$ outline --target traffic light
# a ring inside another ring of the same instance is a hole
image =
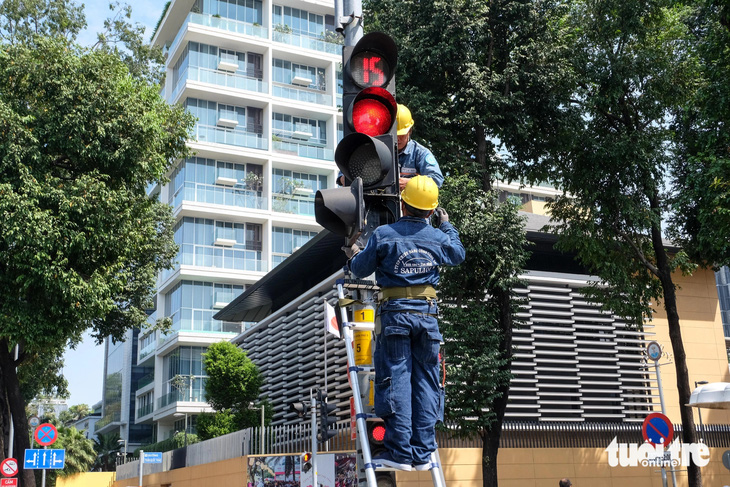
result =
[[[329,415],[337,409],[337,405],[327,403],[327,394],[320,389],[317,394],[317,398],[319,407],[319,431],[316,438],[321,442],[325,442],[337,434],[337,432],[329,429],[336,424],[337,417]]]
[[[397,63],[397,48],[392,38],[380,32],[366,34],[355,46],[344,46],[343,51],[343,136],[335,151],[335,162],[343,175],[346,187],[319,191],[315,197],[315,215],[318,223],[334,233],[345,236],[350,244],[356,234],[364,233],[359,243],[364,246],[374,227],[396,221],[400,212],[398,184],[396,103],[395,98],[395,70]],[[350,197],[358,198],[359,193],[362,202],[361,206],[350,204]],[[361,178],[362,190],[356,181]]]
[[[302,472],[306,473],[310,471],[312,467],[312,454],[308,452],[306,452],[301,455],[301,468]]]
[[[385,451],[384,442],[385,433],[386,429],[383,420],[376,420],[368,421],[368,440],[370,447],[371,455],[375,456],[381,452]]]
[[[303,402],[296,402],[294,403],[290,403],[289,408],[290,411],[296,413],[298,417],[303,418],[307,413],[309,408],[307,404]]]

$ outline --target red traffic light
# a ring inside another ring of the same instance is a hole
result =
[[[376,445],[382,445],[385,435],[386,430],[385,426],[383,422],[377,421],[379,422],[373,422],[369,424],[368,433],[370,438],[370,442]]]
[[[375,87],[373,88],[368,88],[358,93],[351,107],[351,113],[347,113],[347,118],[353,128],[356,132],[375,137],[389,133],[395,120],[397,111],[397,104],[391,93],[384,89]]]

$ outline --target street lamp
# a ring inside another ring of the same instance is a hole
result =
[[[185,422],[184,443],[185,448],[188,444],[187,432],[188,428],[188,417],[187,413],[176,413],[175,412],[174,417],[180,417],[184,416],[185,418]]]
[[[698,414],[700,426],[701,435],[700,442],[702,443],[704,440],[704,434],[705,434],[702,420],[701,411],[700,407],[697,407]],[[695,389],[696,388],[700,385],[704,385],[708,384],[708,381],[694,381],[695,385]]]
[[[127,443],[125,439],[121,438],[116,442],[118,443],[121,448],[122,444],[124,448],[124,452],[123,463],[126,463],[127,455]]]

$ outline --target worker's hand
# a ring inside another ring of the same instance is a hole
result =
[[[399,179],[399,190],[402,192],[410,179],[411,178],[401,176]]]
[[[345,252],[346,256],[350,259],[355,255],[360,252],[360,249],[357,244],[353,244],[350,246],[344,246],[340,248]]]
[[[442,223],[447,222],[449,221],[449,217],[448,214],[444,208],[440,207],[439,207],[435,209],[434,214],[436,226],[439,227]]]

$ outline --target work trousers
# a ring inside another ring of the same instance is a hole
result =
[[[382,304],[379,310],[380,329],[376,337],[376,347],[374,353],[375,378],[374,405],[376,414],[384,420],[386,429],[384,444],[396,462],[408,464],[422,464],[430,462],[430,453],[436,450],[435,425],[443,416],[443,391],[439,379],[439,349],[442,338],[438,328],[436,303],[432,300],[393,299]]]

